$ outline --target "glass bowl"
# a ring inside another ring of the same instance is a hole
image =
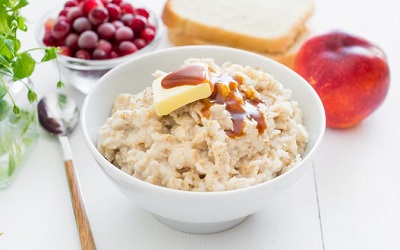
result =
[[[133,58],[147,53],[153,51],[159,45],[163,31],[162,22],[159,16],[155,14],[155,12],[148,7],[139,2],[129,1],[123,1],[129,3],[130,3],[137,8],[145,8],[149,14],[149,22],[154,26],[156,31],[154,39],[144,47],[133,53],[128,55],[113,59],[97,60],[88,60],[71,57],[59,54],[58,59],[63,82],[74,87],[84,94],[88,94],[99,79],[107,72],[116,66]],[[40,20],[36,26],[35,33],[36,39],[40,46],[46,47],[42,40],[45,33],[45,23],[50,18],[56,18],[61,10],[63,9],[63,5],[58,5],[46,13]]]

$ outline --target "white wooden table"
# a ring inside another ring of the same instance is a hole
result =
[[[339,28],[365,37],[377,43],[386,51],[391,68],[392,84],[385,103],[371,116],[360,125],[348,130],[328,130],[312,167],[287,193],[284,200],[278,204],[272,204],[262,211],[253,215],[237,227],[219,234],[199,235],[182,233],[166,227],[119,192],[95,163],[85,145],[79,129],[71,136],[71,145],[91,226],[98,249],[249,249],[303,249],[307,250],[400,249],[400,152],[399,148],[400,134],[400,73],[400,2],[396,0],[317,0],[316,11],[310,26],[317,30]],[[0,192],[0,250],[29,249],[80,249],[80,245],[62,161],[62,153],[58,141],[43,132],[32,154],[10,187]],[[45,93],[55,89],[57,74],[53,64],[39,65],[33,77],[40,97]],[[34,26],[42,14],[61,0],[54,1],[34,0],[25,14]],[[85,96],[68,85],[64,91],[72,96],[81,104]],[[164,0],[144,1],[160,14]],[[32,28],[24,37],[25,41],[36,44]],[[164,37],[159,49],[172,46]]]

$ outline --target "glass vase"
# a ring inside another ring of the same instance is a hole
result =
[[[4,188],[10,185],[12,181],[31,152],[38,137],[38,121],[36,107],[36,103],[30,103],[27,96],[28,92],[27,86],[32,89],[33,85],[29,78],[22,81],[12,82],[13,81],[3,79],[3,82],[0,82],[0,189]],[[19,116],[16,116],[13,111],[14,102],[19,107],[21,111]],[[7,91],[12,95],[12,100],[7,92]]]

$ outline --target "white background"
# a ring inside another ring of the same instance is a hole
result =
[[[400,160],[399,156],[400,126],[399,76],[400,54],[400,20],[399,16],[400,4],[398,0],[363,1],[351,0],[317,0],[315,14],[310,22],[311,29],[318,30],[341,29],[365,37],[379,45],[386,52],[391,69],[391,87],[385,103],[371,116],[358,126],[347,130],[336,130],[328,129],[314,163],[301,180],[289,189],[282,203],[270,205],[260,212],[253,215],[235,228],[218,234],[200,235],[182,233],[166,227],[119,192],[95,163],[85,146],[79,129],[70,137],[72,149],[90,222],[98,249],[285,249],[326,250],[347,249],[400,249]],[[62,161],[62,152],[57,139],[41,131],[41,136],[32,154],[10,187],[0,192],[0,250],[29,249],[81,249]],[[36,47],[33,27],[40,16],[61,1],[32,0],[24,14],[31,22],[31,28],[22,40]],[[53,64],[43,64],[38,67],[33,77],[40,97],[55,88],[57,73]],[[160,14],[165,0],[149,0],[144,3]],[[63,90],[72,96],[81,104],[84,98],[83,94],[68,86]],[[159,49],[172,46],[164,37]]]

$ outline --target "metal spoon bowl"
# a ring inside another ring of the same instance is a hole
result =
[[[73,131],[77,124],[79,119],[79,112],[75,101],[64,94],[60,93],[51,93],[42,98],[37,105],[39,120],[42,127],[51,134],[58,136],[62,147],[65,161],[64,164],[68,182],[76,221],[80,237],[82,249],[89,250],[96,249],[88,218],[87,217],[78,181],[74,167],[72,158],[72,154],[67,136]]]
[[[67,135],[73,131],[77,124],[79,119],[79,111],[77,106],[74,100],[61,93],[51,93],[42,98],[39,102],[37,107],[38,109],[39,120],[42,127],[50,133],[54,135]]]

